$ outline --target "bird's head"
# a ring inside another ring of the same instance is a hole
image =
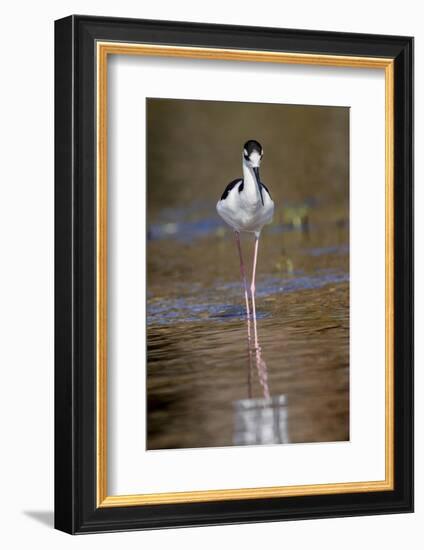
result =
[[[261,200],[263,206],[264,202],[262,190],[262,186],[260,180],[259,169],[261,162],[263,154],[263,149],[260,143],[255,140],[249,140],[244,144],[243,153],[243,164],[253,171]]]
[[[244,144],[243,151],[243,161],[248,167],[253,169],[255,168],[259,168],[263,154],[263,149],[260,143],[255,140],[249,140]]]

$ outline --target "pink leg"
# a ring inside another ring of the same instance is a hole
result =
[[[235,234],[236,242],[239,255],[240,263],[240,271],[244,289],[245,300],[246,306],[247,324],[248,330],[248,336],[249,348],[250,346],[250,342],[251,338],[250,331],[250,311],[248,293],[248,289],[245,271],[243,260],[239,233],[236,230]]]
[[[255,235],[255,243],[251,286],[252,312],[254,335],[254,339],[256,354],[256,361],[259,378],[259,380],[263,388],[264,397],[269,400],[270,394],[268,383],[267,367],[265,362],[262,358],[258,338],[256,317],[255,294],[255,287],[256,271],[259,240],[259,235]]]
[[[251,291],[252,307],[252,312],[254,324],[256,330],[256,313],[255,298],[255,294],[256,286],[255,288],[256,270],[258,251],[259,235],[255,235],[255,243],[254,254],[252,274]],[[255,329],[255,348],[258,349],[258,341],[257,332]]]

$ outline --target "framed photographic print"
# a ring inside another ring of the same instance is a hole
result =
[[[413,38],[404,37],[72,16],[55,23],[55,528],[74,534],[124,530],[405,512],[413,510],[413,128]]]

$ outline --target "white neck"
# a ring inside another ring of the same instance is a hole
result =
[[[249,200],[254,201],[260,201],[260,196],[257,184],[255,175],[252,168],[248,166],[243,158],[243,170],[244,186],[243,190],[246,195],[245,195]]]

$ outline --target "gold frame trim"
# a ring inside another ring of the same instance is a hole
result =
[[[384,491],[394,490],[394,270],[394,60],[390,58],[380,58],[273,52],[246,50],[188,47],[98,41],[96,45],[97,61],[97,233],[97,334],[96,349],[97,373],[97,507],[110,507],[214,501],[280,497]],[[258,62],[380,69],[385,70],[385,123],[386,127],[385,158],[385,224],[385,256],[386,306],[385,321],[386,325],[385,406],[385,480],[377,481],[234,489],[108,496],[107,491],[107,65],[108,55],[139,55]]]

